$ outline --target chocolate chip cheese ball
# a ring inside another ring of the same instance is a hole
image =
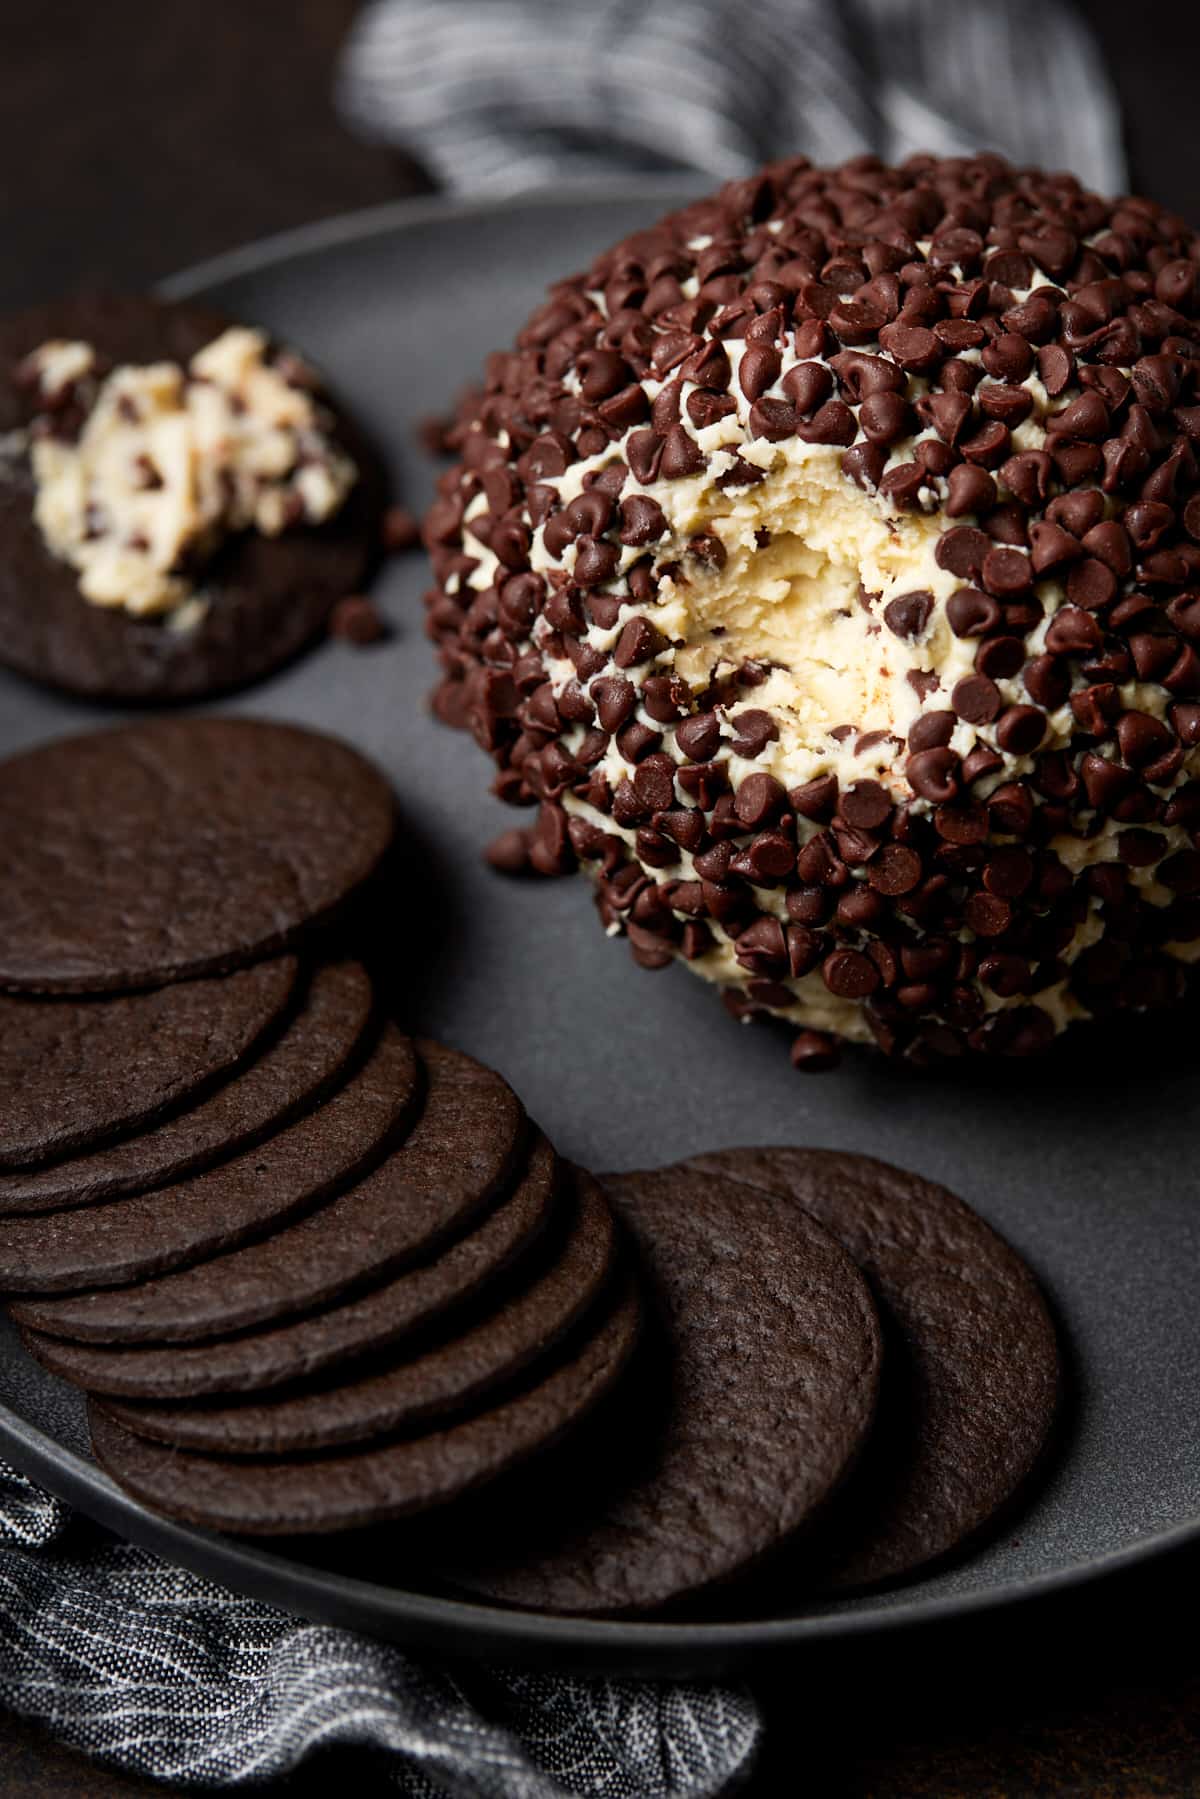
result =
[[[1149,200],[1097,198],[1068,176],[1014,169],[992,155],[967,160],[853,161],[831,171],[783,161],[629,238],[556,287],[463,407],[453,436],[461,461],[444,476],[425,530],[436,578],[427,613],[444,672],[438,712],[470,727],[498,764],[501,797],[540,806],[531,859],[543,871],[589,870],[604,925],[652,969],[678,958],[723,988],[735,1013],[765,1010],[795,1023],[797,1063],[828,1061],[833,1038],[870,1039],[906,1057],[1039,1051],[1073,1020],[1176,1001],[1200,944],[1200,485],[1200,238]]]

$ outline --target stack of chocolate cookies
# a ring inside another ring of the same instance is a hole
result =
[[[0,908],[0,1279],[25,1342],[41,1362],[89,1391],[96,1453],[123,1483],[174,1513],[249,1531],[333,1530],[441,1502],[528,1454],[564,1429],[616,1380],[637,1334],[639,1303],[618,1262],[614,1215],[594,1180],[562,1164],[502,1078],[456,1050],[410,1038],[380,1012],[370,974],[354,957],[355,905],[378,872],[394,836],[394,801],[382,776],[347,746],[291,727],[226,719],[158,722],[54,743],[4,766],[0,832],[15,851]]]
[[[379,882],[394,830],[393,799],[382,776],[345,745],[291,727],[213,718],[146,724],[55,743],[0,769],[0,834],[13,851],[0,916],[0,1284],[26,1347],[47,1369],[86,1390],[95,1455],[122,1485],[153,1507],[196,1524],[250,1534],[329,1533],[409,1518],[387,1547],[448,1587],[543,1610],[614,1615],[684,1607],[783,1556],[798,1590],[844,1590],[897,1578],[961,1545],[1006,1505],[1042,1453],[1059,1382],[1054,1328],[1021,1259],[957,1198],[919,1178],[856,1155],[790,1149],[721,1151],[661,1170],[596,1178],[561,1161],[502,1077],[459,1051],[406,1035],[376,1002],[376,984],[356,954],[363,896]]]

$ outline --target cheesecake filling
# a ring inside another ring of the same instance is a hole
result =
[[[104,374],[92,344],[50,341],[27,357],[20,376],[36,395],[37,410],[29,433],[29,457],[36,488],[34,516],[48,550],[77,571],[80,595],[92,604],[142,617],[171,615],[171,623],[194,614],[205,563],[232,534],[252,529],[272,538],[289,529],[322,524],[340,510],[356,480],[356,467],[329,435],[329,421],[311,391],[311,375],[293,358],[272,358],[263,333],[234,326],[194,355],[186,369],[174,362],[120,366]]]

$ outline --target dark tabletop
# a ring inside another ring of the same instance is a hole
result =
[[[339,127],[328,101],[330,62],[355,10],[355,0],[92,0],[0,0],[0,305],[16,305],[90,278],[140,284],[245,240],[333,213],[420,191],[428,185],[419,170],[386,152],[358,144]],[[1193,1623],[1200,1584],[1200,1554],[1186,1553],[1076,1595],[963,1627],[927,1631],[870,1648],[847,1647],[772,1666],[760,1681],[769,1719],[767,1751],[755,1792],[869,1799],[1022,1799],[1036,1795],[1094,1795],[1099,1799],[1200,1795],[1200,1643]],[[1115,72],[1125,110],[1134,184],[1200,224],[1200,148],[1194,71],[1200,46],[1200,8],[1185,0],[1133,9],[1126,0],[1094,0],[1088,9]],[[0,1715],[0,1794],[119,1799],[166,1790],[147,1781],[102,1772],[25,1723]],[[297,1780],[255,1792],[315,1795],[329,1791],[329,1770],[315,1762]],[[361,1799],[390,1789],[381,1766],[366,1759],[348,1777]]]

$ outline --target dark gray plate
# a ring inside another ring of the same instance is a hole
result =
[[[780,1593],[778,1616],[736,1622],[642,1625],[558,1621],[426,1596],[381,1580],[377,1542],[368,1579],[328,1549],[278,1552],[168,1525],[126,1499],[90,1464],[78,1399],[33,1367],[11,1338],[0,1339],[0,1452],[114,1528],[233,1585],[310,1615],[441,1648],[673,1670],[724,1667],[777,1645],[893,1629],[1065,1587],[1200,1535],[1198,1231],[1193,1136],[1197,1051],[1187,1026],[1090,1037],[1042,1063],[917,1078],[864,1054],[823,1079],[795,1076],[775,1030],[733,1025],[711,992],[681,968],[650,975],[602,935],[582,881],[511,884],[484,868],[480,847],[513,816],[488,797],[489,766],[468,738],[433,724],[424,707],[433,661],[422,631],[423,558],[394,562],[379,589],[396,636],[369,652],[329,643],[229,708],[310,723],[348,736],[394,776],[410,831],[414,878],[428,891],[427,924],[397,920],[395,958],[414,1024],[499,1066],[564,1153],[596,1168],[655,1164],[708,1147],[758,1141],[828,1145],[875,1153],[944,1182],[967,1198],[1028,1257],[1051,1295],[1070,1351],[1072,1391],[1056,1456],[1042,1485],[1010,1526],[954,1565],[888,1593],[813,1610]],[[487,349],[506,342],[547,281],[662,209],[673,196],[654,192],[478,207],[410,204],[302,232],[214,262],[171,284],[267,324],[312,353],[379,438],[409,504],[424,503],[433,478],[411,428],[473,376]],[[106,716],[0,676],[0,750],[7,752]]]

